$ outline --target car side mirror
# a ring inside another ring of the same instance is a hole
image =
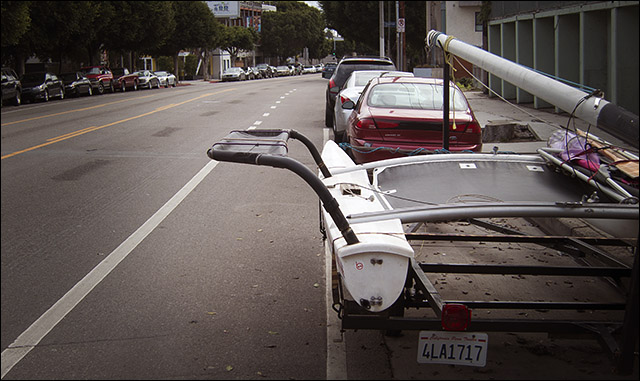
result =
[[[349,100],[345,102],[341,106],[343,109],[352,110],[355,108],[355,103],[353,101]]]

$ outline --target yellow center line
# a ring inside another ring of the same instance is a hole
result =
[[[100,126],[95,126],[89,127],[73,132],[58,136],[53,138],[47,139],[47,142],[2,156],[1,160],[53,144],[62,141],[107,127],[130,121],[178,106],[206,97],[219,94],[224,92],[236,90],[232,88],[212,93],[207,93],[186,101],[159,107],[152,111],[110,123]],[[51,116],[64,114],[72,111],[68,111],[62,113],[49,115]],[[105,106],[103,105],[86,108],[88,109]],[[38,117],[32,119],[38,119],[43,117]],[[122,102],[120,101],[116,102],[110,104]],[[73,110],[77,112],[81,110]]]
[[[20,123],[41,119],[56,116],[72,113],[90,110],[107,106],[123,102],[130,101],[130,99],[126,99],[122,100],[116,101],[94,106],[78,109],[61,112],[58,113],[45,115],[37,117],[10,122],[1,124],[2,127]],[[142,99],[150,97],[156,95],[154,94],[152,95],[148,95],[136,98],[137,99]]]

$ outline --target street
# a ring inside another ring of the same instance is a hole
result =
[[[322,145],[322,109],[325,81],[319,75],[239,83],[201,83],[175,88],[110,94],[2,109],[2,322],[3,376],[7,347],[32,326],[24,341],[36,344],[6,375],[6,379],[45,378],[324,378],[326,363],[324,252],[318,225],[318,205],[316,195],[299,179],[284,171],[214,162],[205,155],[208,147],[234,129],[259,128],[295,128]],[[305,150],[292,144],[290,155],[307,164],[313,163]],[[79,284],[90,289],[84,298],[63,296]],[[91,271],[118,257],[120,262],[99,274]],[[44,313],[61,300],[55,312],[60,322]],[[184,186],[182,199],[175,200]]]
[[[596,341],[550,341],[540,335],[500,333],[490,335],[486,368],[416,363],[417,331],[403,331],[400,337],[387,337],[380,331],[362,330],[339,333],[339,322],[331,306],[326,252],[319,227],[318,197],[305,182],[287,170],[211,161],[205,152],[233,129],[295,129],[311,139],[319,149],[332,134],[324,125],[324,98],[326,82],[319,74],[230,83],[195,81],[179,87],[127,92],[2,108],[2,379],[515,379],[522,378],[573,379],[637,379],[637,364],[633,375],[623,377],[611,373],[611,365]],[[314,170],[314,163],[304,145],[291,140],[288,154]],[[436,250],[458,251],[444,245]]]

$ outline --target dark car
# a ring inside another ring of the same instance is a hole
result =
[[[352,72],[356,70],[383,70],[396,71],[396,68],[392,60],[386,57],[344,57],[338,64],[331,77],[327,86],[326,93],[325,122],[326,127],[333,128],[333,115],[336,97],[342,86]]]
[[[399,76],[385,76],[371,79],[364,89],[356,104],[349,99],[341,107],[353,110],[348,120],[347,139],[351,148],[350,153],[356,163],[368,162],[438,150],[443,148],[443,80],[439,78],[430,78]],[[480,152],[482,148],[482,134],[481,127],[463,93],[454,83],[450,82],[450,102],[449,151],[465,151]]]
[[[21,95],[22,89],[21,82],[15,72],[15,71],[9,68],[2,68],[1,80],[2,90],[2,104],[8,101],[16,106],[20,105],[21,101]]]
[[[77,97],[83,94],[91,96],[93,93],[93,87],[90,80],[84,76],[81,72],[72,72],[68,73],[63,73],[59,75],[63,82],[64,83],[65,93],[68,96],[72,96]]]
[[[334,62],[330,62],[325,64],[322,70],[322,78],[331,78],[331,77],[333,74],[337,65],[338,64]]]
[[[115,89],[118,89],[124,92],[128,89],[133,90],[138,90],[139,78],[137,74],[132,73],[131,74],[127,68],[114,68],[111,70],[113,78],[113,84]]]
[[[22,87],[22,101],[33,102],[40,100],[47,102],[51,97],[56,97],[63,99],[65,95],[64,90],[64,84],[55,74],[47,72],[34,72],[25,74],[21,79]]]
[[[255,67],[260,71],[262,78],[270,78],[274,76],[273,72],[272,72],[271,68],[268,64],[264,63],[256,65],[258,66]]]

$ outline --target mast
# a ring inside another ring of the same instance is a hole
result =
[[[584,121],[600,128],[637,149],[639,145],[639,137],[638,116],[601,98],[594,94],[590,94],[545,76],[523,66],[513,62],[434,30],[430,30],[425,41],[429,49],[438,46],[453,54],[550,103]]]

